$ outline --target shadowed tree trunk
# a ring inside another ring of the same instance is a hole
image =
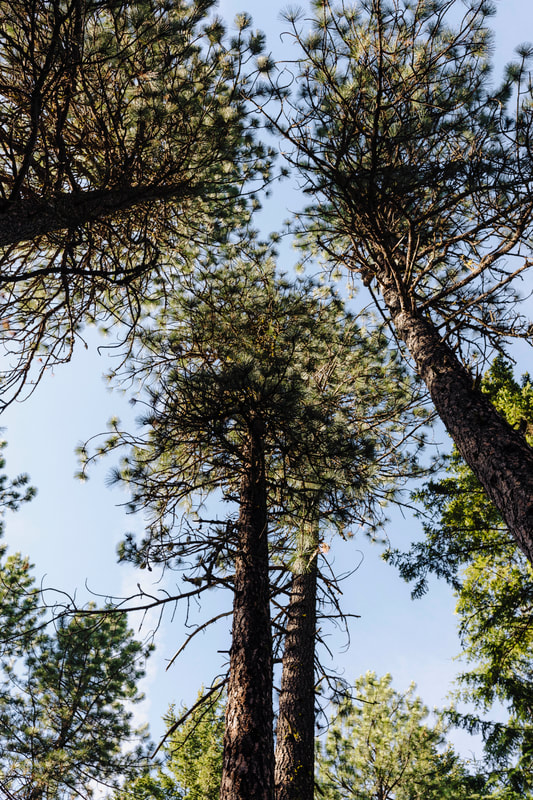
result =
[[[238,549],[235,565],[233,620],[221,790],[220,800],[273,800],[274,768],[272,691],[272,645],[269,600],[269,564],[267,518],[267,498],[263,440],[264,424],[256,419],[249,435],[248,449],[249,455],[248,462],[241,480]]]
[[[315,713],[315,675],[314,666],[316,623],[317,552],[318,539],[314,537],[315,547],[302,571],[293,576],[285,637],[275,756],[275,800],[312,800],[314,791]]]
[[[181,200],[201,194],[202,188],[186,182],[166,185],[134,186],[112,189],[82,191],[59,195],[48,199],[28,199],[18,200],[0,205],[0,246],[12,245],[22,242],[35,240],[40,236],[62,230],[71,230],[97,220],[102,220],[140,205],[161,200]]]
[[[393,287],[381,285],[382,293],[398,335],[406,344],[415,362],[418,373],[427,386],[436,409],[462,457],[472,470],[501,514],[518,545],[533,565],[533,453],[522,434],[512,428],[474,384],[472,377],[428,320],[423,318],[401,301]]]

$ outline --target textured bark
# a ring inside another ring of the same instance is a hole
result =
[[[519,432],[514,430],[475,386],[471,374],[466,370],[429,321],[421,317],[399,300],[397,293],[391,286],[382,287],[382,292],[398,336],[405,342],[416,364],[418,373],[427,386],[436,410],[464,460],[470,467],[499,511],[519,547],[533,565],[533,450]]]
[[[172,198],[181,198],[198,195],[199,190],[186,183],[170,184],[172,185],[124,187],[106,190],[96,190],[59,195],[48,200],[36,200],[28,199],[11,202],[0,207],[0,246],[11,245],[36,239],[40,236],[60,230],[72,229],[98,219],[103,219],[143,203]]]
[[[314,791],[315,715],[315,681],[314,666],[316,623],[317,560],[315,555],[306,571],[293,577],[284,648],[275,756],[275,800],[312,800]]]
[[[270,621],[266,489],[264,456],[260,425],[256,425],[249,438],[249,462],[241,483],[239,527],[239,543],[235,566],[235,575],[232,637],[224,743],[223,767],[220,800],[273,800],[274,788],[274,764],[272,686],[272,642]]]

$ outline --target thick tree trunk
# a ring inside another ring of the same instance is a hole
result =
[[[241,482],[238,551],[235,566],[235,574],[232,639],[224,743],[223,767],[220,800],[274,800],[274,764],[272,686],[272,644],[269,599],[269,561],[267,529],[266,479],[261,429],[259,423],[249,437],[249,463]]]
[[[317,557],[313,553],[305,571],[293,576],[284,648],[275,756],[275,800],[312,800],[314,791],[315,715],[315,678],[314,667],[316,624]]]
[[[436,410],[465,461],[470,467],[499,511],[521,550],[533,565],[533,451],[520,433],[514,430],[475,386],[472,377],[428,320],[419,316],[400,302],[394,288],[381,286],[382,292],[398,336],[405,342],[414,360],[418,373],[427,386]]]
[[[200,189],[187,183],[179,183],[162,186],[136,186],[105,190],[91,190],[59,195],[48,200],[26,199],[10,202],[0,206],[0,247],[33,240],[41,236],[60,230],[74,229],[79,226],[99,219],[103,219],[143,203],[172,198],[180,199],[199,195]]]

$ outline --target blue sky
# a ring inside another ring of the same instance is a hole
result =
[[[96,348],[101,342],[94,330],[87,333],[88,350],[79,346],[72,362],[47,374],[31,398],[8,409],[2,421],[9,446],[6,452],[8,474],[28,472],[39,493],[37,499],[7,520],[6,540],[11,549],[27,553],[36,565],[36,576],[46,584],[87,599],[87,588],[102,595],[134,593],[138,580],[146,586],[146,574],[116,564],[116,546],[125,531],[141,530],[142,520],[126,516],[120,504],[128,498],[118,489],[109,489],[104,481],[113,459],[92,470],[90,480],[84,485],[73,478],[78,466],[74,450],[77,444],[104,430],[108,418],[118,415],[128,427],[133,427],[133,413],[125,397],[108,391],[101,375],[111,366],[105,351],[99,356]],[[379,675],[391,671],[396,688],[405,688],[413,679],[427,705],[443,706],[458,666],[453,657],[460,651],[455,629],[453,598],[445,586],[435,584],[427,597],[412,603],[408,586],[401,581],[394,570],[379,560],[379,548],[357,539],[331,550],[333,562],[344,569],[360,567],[344,585],[344,608],[362,617],[351,625],[351,647],[343,650],[344,638],[333,635],[329,641],[336,663],[349,678],[373,668]],[[141,713],[150,721],[155,738],[162,730],[160,719],[170,703],[192,702],[199,688],[221,667],[223,657],[216,651],[228,648],[230,622],[221,622],[216,633],[203,635],[167,673],[163,667],[183,640],[183,611],[178,609],[172,621],[168,612],[158,632],[145,688],[148,698]],[[533,4],[528,0],[500,0],[493,24],[496,34],[497,73],[512,58],[514,46],[533,37]],[[279,12],[275,6],[255,0],[244,9],[253,16],[255,25],[265,31],[279,53]],[[295,195],[282,185],[262,216],[265,228],[274,229],[287,214]],[[419,532],[418,523],[395,512],[386,532],[396,546],[406,546]],[[223,1],[219,13],[227,20],[244,7],[237,0]],[[230,596],[213,596],[208,606],[217,612],[229,607]],[[471,746],[464,734],[454,737],[466,755]],[[525,372],[529,365],[522,349],[517,371]],[[147,622],[140,633],[148,632]]]

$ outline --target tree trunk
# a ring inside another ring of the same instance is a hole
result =
[[[201,188],[185,182],[165,185],[123,187],[116,189],[89,190],[58,195],[49,199],[37,200],[25,199],[6,203],[0,206],[0,246],[11,245],[36,239],[40,236],[60,230],[74,229],[79,226],[100,219],[106,218],[141,204],[166,199],[180,199],[201,195]]]
[[[303,571],[293,576],[284,647],[275,757],[275,800],[312,800],[314,791],[315,715],[315,678],[314,665],[316,626],[317,547],[319,542],[315,536],[315,546]]]
[[[221,800],[273,800],[274,765],[272,690],[272,646],[269,599],[269,563],[267,523],[266,483],[262,433],[260,423],[250,432],[248,464],[241,480],[238,551],[235,564],[235,574],[232,639],[225,727]]]
[[[381,286],[382,293],[398,336],[405,342],[414,360],[418,373],[427,386],[435,408],[462,457],[472,470],[499,511],[519,547],[533,565],[533,450],[522,435],[511,427],[475,385],[473,379],[428,319],[420,317],[415,311],[405,307],[392,287]]]

